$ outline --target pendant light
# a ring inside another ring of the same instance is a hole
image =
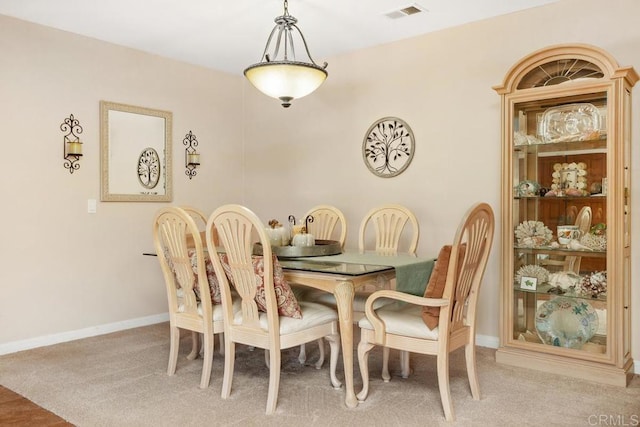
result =
[[[284,14],[275,18],[275,25],[269,37],[260,62],[247,67],[244,71],[244,75],[258,90],[271,97],[279,99],[285,108],[290,106],[292,100],[308,95],[317,89],[324,81],[328,74],[326,70],[327,65],[326,61],[322,66],[317,65],[311,57],[304,36],[296,24],[298,20],[288,13],[288,1],[284,0]],[[297,31],[309,61],[305,62],[296,60],[293,38]],[[275,35],[277,35],[274,48],[269,54],[270,45]]]

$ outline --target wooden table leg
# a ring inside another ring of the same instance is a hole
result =
[[[347,407],[352,408],[356,407],[358,403],[354,390],[353,349],[353,312],[354,284],[349,281],[339,282],[334,291],[337,305],[339,319],[344,369],[346,393],[346,398],[345,402]]]

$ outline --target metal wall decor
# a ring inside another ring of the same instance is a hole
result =
[[[153,189],[158,185],[161,174],[161,164],[160,157],[155,149],[151,147],[146,147],[139,156],[137,168],[138,180],[143,187],[147,189]]]
[[[185,151],[185,166],[186,168],[185,173],[190,179],[197,174],[196,167],[200,165],[200,154],[196,150],[197,145],[198,147],[198,142],[195,135],[190,130],[183,140],[183,144],[186,146]]]
[[[65,133],[63,140],[63,150],[64,166],[72,175],[74,171],[80,168],[80,164],[78,162],[82,156],[82,143],[80,140],[79,136],[83,131],[83,129],[79,122],[79,120],[75,119],[72,113],[67,119],[66,117],[60,127],[61,131]]]
[[[402,173],[409,165],[413,158],[415,148],[413,132],[407,123],[400,119],[395,117],[386,117],[376,121],[370,126],[365,135],[362,148],[363,160],[370,171],[377,176],[382,177],[393,177]]]

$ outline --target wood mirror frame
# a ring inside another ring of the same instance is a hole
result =
[[[172,112],[165,111],[105,101],[100,101],[101,149],[101,201],[112,201],[168,202],[172,201]]]

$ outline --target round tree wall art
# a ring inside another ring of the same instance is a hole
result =
[[[363,141],[362,153],[364,162],[370,171],[377,176],[382,177],[393,177],[398,175],[404,171],[410,164],[414,154],[414,136],[412,131],[408,124],[399,118],[393,117],[386,117],[376,121],[368,130]]]

